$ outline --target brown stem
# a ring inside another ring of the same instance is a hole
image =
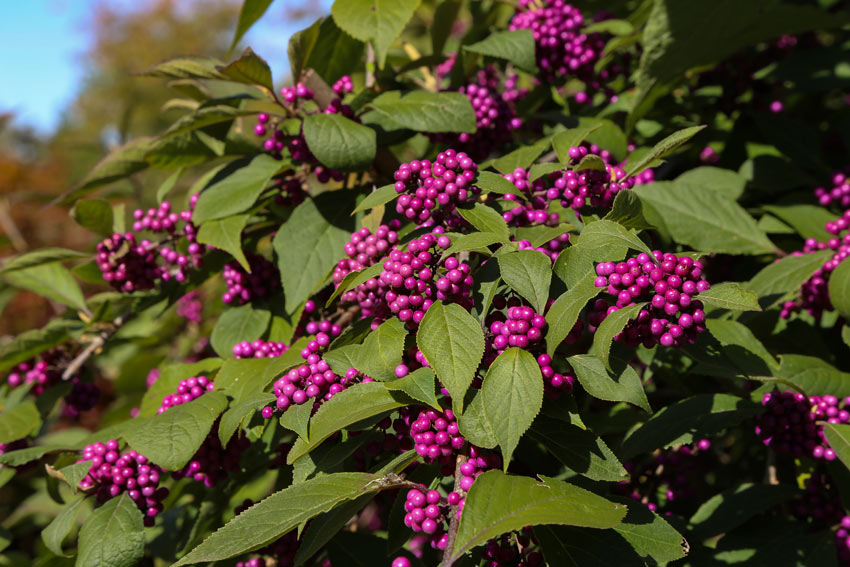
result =
[[[458,506],[451,506],[450,511],[451,517],[449,527],[447,534],[447,540],[445,549],[443,555],[441,567],[451,567],[452,563],[451,557],[452,555],[460,520],[458,512]],[[460,494],[462,490],[460,486],[462,477],[461,468],[467,461],[466,455],[458,455],[456,461],[456,466],[454,478],[454,491]]]
[[[13,246],[18,252],[22,252],[26,250],[28,246],[26,241],[13,219],[10,213],[11,207],[7,198],[3,198],[0,202],[0,225],[9,237]]]
[[[66,381],[71,379],[75,375],[91,356],[103,347],[108,339],[118,331],[121,327],[130,317],[130,311],[115,318],[110,327],[102,331],[92,340],[90,344],[73,359],[65,369],[62,374],[62,380]]]
[[[779,483],[777,474],[776,457],[775,453],[773,451],[769,451],[767,457],[766,467],[765,474],[765,478],[764,483],[772,485],[778,485]]]

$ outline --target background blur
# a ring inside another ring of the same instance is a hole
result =
[[[331,0],[276,0],[235,49],[228,54],[242,1],[238,0],[25,0],[0,3],[0,206],[0,258],[47,245],[84,250],[94,246],[90,233],[74,225],[65,209],[48,203],[72,187],[112,148],[133,137],[156,134],[173,121],[177,113],[159,111],[174,94],[162,80],[133,75],[160,61],[178,55],[204,54],[228,60],[249,46],[268,61],[279,85],[290,82],[287,47],[290,36],[330,10]],[[54,307],[33,295],[0,288],[0,335],[13,334],[43,323]],[[114,203],[141,193],[139,186],[163,181],[155,170],[133,179],[137,186],[119,183],[102,195]]]

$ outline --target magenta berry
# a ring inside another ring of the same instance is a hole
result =
[[[399,196],[396,202],[396,211],[409,220],[422,224],[426,223],[441,222],[451,215],[456,205],[467,201],[476,178],[477,165],[467,154],[449,149],[439,153],[434,163],[428,160],[415,160],[409,163],[403,163],[394,174],[395,189]]]

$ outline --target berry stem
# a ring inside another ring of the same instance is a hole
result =
[[[62,373],[62,380],[66,381],[75,376],[80,369],[90,357],[103,347],[108,339],[118,331],[132,316],[132,312],[128,311],[120,315],[113,320],[110,327],[100,332],[85,349],[72,360]]]
[[[443,556],[441,567],[451,567],[452,563],[451,559],[459,525],[460,518],[458,512],[458,505],[450,507],[450,519],[449,528],[447,534],[447,541]],[[462,493],[461,482],[462,476],[461,467],[467,462],[467,456],[458,454],[456,460],[456,465],[454,477],[454,492]]]

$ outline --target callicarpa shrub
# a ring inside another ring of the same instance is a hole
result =
[[[848,81],[837,62],[850,58],[846,2],[623,1],[606,3],[529,0],[514,3],[453,0],[335,1],[327,14],[290,38],[291,76],[276,74],[251,48],[228,60],[177,54],[137,77],[175,87],[175,124],[162,133],[118,147],[56,202],[94,235],[87,249],[41,248],[2,260],[2,293],[35,292],[50,300],[58,314],[41,327],[2,340],[0,355],[0,565],[323,567],[508,567],[626,565],[850,566],[850,218]],[[246,0],[236,27],[235,44],[270,3]],[[131,204],[118,188],[129,179],[138,190]]]

